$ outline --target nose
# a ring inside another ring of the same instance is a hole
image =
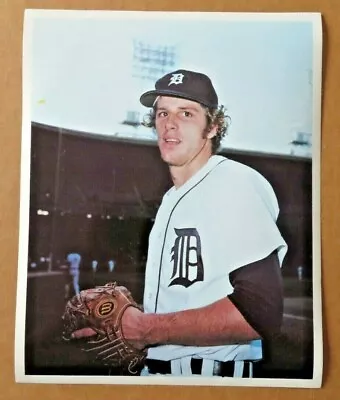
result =
[[[171,129],[175,129],[177,127],[176,116],[172,114],[169,113],[167,117],[166,116],[165,126],[167,130]]]

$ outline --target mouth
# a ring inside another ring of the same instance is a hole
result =
[[[166,144],[170,144],[170,145],[174,144],[178,144],[182,142],[178,139],[174,138],[164,138],[163,140]]]

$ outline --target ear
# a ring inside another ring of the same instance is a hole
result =
[[[208,132],[206,137],[209,139],[211,139],[216,136],[218,127],[217,126],[216,124],[214,127],[213,125],[213,128]]]

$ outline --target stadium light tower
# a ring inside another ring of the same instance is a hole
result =
[[[308,69],[304,71],[305,83],[305,94],[303,98],[302,119],[302,124],[300,124],[300,129],[297,130],[293,139],[289,144],[291,145],[291,155],[307,157],[312,157],[312,135],[309,131],[313,129],[312,126],[311,119],[313,111],[311,102],[313,97],[313,69]]]
[[[174,45],[162,44],[156,44],[134,39],[132,43],[133,48],[132,55],[132,78],[135,80],[136,86],[141,93],[159,78],[175,68],[177,57],[176,49]],[[140,124],[140,112],[135,109],[129,109],[126,114],[126,118],[122,123],[129,126],[138,127]]]
[[[290,142],[291,146],[291,155],[310,157],[311,157],[312,140],[312,136],[311,133],[305,132],[296,132],[295,138]]]
[[[175,64],[176,56],[175,47],[168,45],[160,45],[158,44],[154,45],[145,42],[134,40],[133,43],[133,74],[132,72],[133,77],[144,80],[151,80],[153,82],[173,68]]]

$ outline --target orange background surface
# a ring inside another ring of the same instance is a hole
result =
[[[280,400],[284,399],[333,400],[340,398],[340,318],[338,309],[340,274],[340,220],[339,216],[340,196],[339,184],[340,180],[340,110],[340,2],[336,0],[247,0],[216,0],[212,3],[201,0],[170,1],[166,0],[46,0],[42,1],[0,0],[0,122],[1,142],[0,171],[1,176],[0,207],[1,298],[0,305],[1,324],[0,343],[0,399],[48,399],[53,400],[96,399],[187,399],[194,398],[234,400]],[[321,188],[322,266],[324,347],[324,373],[322,389],[220,387],[93,385],[17,384],[14,380],[14,342],[17,263],[19,225],[19,184],[20,174],[22,67],[22,38],[24,8],[57,9],[129,10],[248,12],[321,12],[323,19],[323,64]]]

